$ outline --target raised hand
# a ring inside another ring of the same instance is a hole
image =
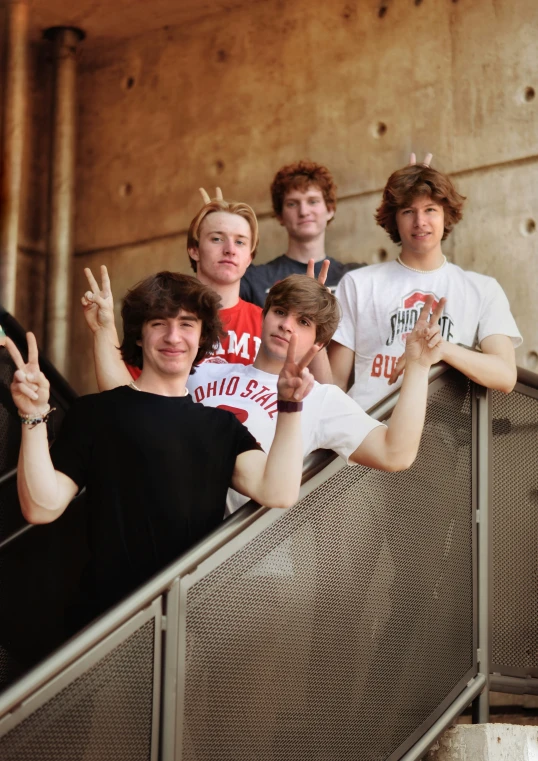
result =
[[[84,273],[88,281],[91,290],[86,291],[81,300],[87,324],[94,334],[97,330],[109,328],[114,326],[114,308],[113,299],[110,282],[106,266],[101,265],[101,286],[100,288],[89,267],[84,269]]]
[[[5,345],[17,369],[14,375],[11,390],[13,400],[19,412],[24,415],[34,415],[38,417],[45,415],[49,409],[49,400],[50,384],[39,368],[37,343],[34,334],[30,332],[26,334],[28,346],[28,362],[25,363],[17,347],[10,338],[6,338]]]
[[[318,275],[317,280],[321,285],[325,284],[329,269],[330,263],[329,259],[324,259],[320,271]],[[315,278],[315,260],[311,258],[308,262],[306,274],[308,277]]]
[[[430,167],[433,156],[433,154],[429,153],[427,153],[422,163],[422,165],[426,167]],[[409,161],[409,165],[414,165],[417,163],[416,158],[416,154],[414,153],[410,153]]]
[[[214,199],[211,199],[207,191],[203,188],[198,188],[204,202],[204,205],[209,203],[213,200],[223,200],[223,196],[222,191],[220,187],[216,187],[216,194]]]
[[[287,354],[284,365],[279,375],[277,384],[278,394],[278,398],[285,401],[302,401],[308,394],[311,390],[314,384],[314,377],[308,369],[308,365],[320,349],[319,345],[314,344],[311,348],[299,362],[296,361],[297,334],[292,334],[290,338]]]
[[[417,321],[412,332],[407,337],[405,354],[400,357],[389,379],[389,385],[393,384],[404,371],[407,364],[411,362],[416,362],[428,368],[442,360],[442,344],[444,340],[441,335],[438,322],[442,315],[446,301],[445,297],[440,299],[429,320],[430,312],[434,302],[434,297],[430,294],[426,299]]]

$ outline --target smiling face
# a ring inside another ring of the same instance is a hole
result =
[[[176,317],[155,318],[144,323],[142,327],[142,339],[136,343],[142,348],[144,372],[149,368],[154,374],[167,377],[188,375],[195,360],[200,345],[202,324],[199,318],[195,315],[180,309]]]
[[[197,263],[197,275],[199,280],[205,284],[216,287],[236,283],[241,279],[252,260],[252,233],[248,221],[242,216],[221,211],[216,211],[207,215],[201,223],[199,231],[199,243],[197,248],[189,248],[189,254]]]
[[[396,213],[396,222],[402,245],[402,254],[409,253],[415,256],[431,256],[441,254],[441,242],[444,232],[444,210],[443,206],[435,202],[428,196],[418,196],[412,201],[411,205],[400,209]]]
[[[281,214],[278,218],[280,222],[286,229],[290,237],[299,241],[306,241],[314,239],[325,233],[328,222],[334,217],[334,209],[329,210],[325,202],[322,191],[316,185],[310,185],[305,190],[293,189],[285,193]]]
[[[282,306],[272,305],[265,315],[262,326],[262,339],[257,359],[255,365],[266,372],[279,372],[286,358],[290,337],[294,332],[297,336],[296,358],[298,362],[315,343],[316,335],[316,325],[311,319],[304,315],[300,314],[295,310],[286,308]]]

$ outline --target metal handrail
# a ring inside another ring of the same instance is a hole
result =
[[[259,506],[250,501],[220,525],[209,535],[119,604],[92,623],[0,695],[0,717],[56,676],[86,652],[162,594],[169,590],[175,580],[193,571],[198,565],[256,521],[269,512],[270,508]],[[303,483],[307,482],[338,456],[329,450],[319,450],[305,459]],[[389,416],[397,402],[400,393],[398,389],[374,406],[370,414],[377,420],[384,420]],[[428,383],[432,383],[452,368],[442,363],[430,370]]]

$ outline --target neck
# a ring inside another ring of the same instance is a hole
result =
[[[270,374],[279,375],[284,365],[284,360],[272,356],[267,353],[263,344],[263,342],[260,347],[256,358],[253,364],[255,368]]]
[[[240,280],[235,283],[225,284],[216,283],[202,273],[198,272],[196,276],[199,281],[213,290],[221,297],[222,309],[227,309],[236,306],[239,300],[240,284]]]
[[[188,374],[184,374],[175,376],[162,376],[156,373],[149,367],[143,369],[141,374],[135,384],[138,389],[146,392],[169,397],[181,397],[185,395],[186,385]]]
[[[440,246],[432,251],[422,255],[408,250],[402,250],[399,258],[406,266],[425,271],[434,270],[442,266],[444,262],[444,257]]]
[[[316,262],[326,259],[325,248],[325,232],[318,237],[312,240],[304,241],[288,238],[288,248],[285,254],[291,259],[306,264],[312,259]]]

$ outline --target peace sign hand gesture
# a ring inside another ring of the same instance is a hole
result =
[[[330,262],[327,257],[323,262],[320,271],[318,275],[317,280],[321,285],[325,284],[328,273]],[[315,277],[315,259],[309,259],[307,267],[306,275],[314,279]]]
[[[400,357],[393,371],[388,385],[393,384],[402,373],[409,362],[416,362],[423,366],[428,368],[442,360],[442,345],[444,341],[441,335],[439,321],[443,313],[446,302],[445,298],[441,297],[429,320],[430,312],[435,299],[432,295],[428,295],[412,332],[407,337],[405,354]]]
[[[10,338],[6,338],[5,345],[17,369],[14,375],[11,390],[13,400],[19,412],[24,415],[34,415],[39,418],[49,411],[49,398],[50,384],[39,368],[37,343],[34,334],[30,332],[26,334],[28,345],[28,362],[25,363],[17,347]]]
[[[114,326],[114,305],[110,281],[106,266],[101,265],[101,288],[98,284],[90,269],[85,267],[84,272],[90,286],[91,290],[86,291],[81,300],[86,320],[89,327],[94,333],[101,329],[106,329]]]
[[[285,401],[293,401],[297,402],[301,401],[306,397],[313,387],[314,383],[314,377],[308,369],[308,365],[320,349],[315,343],[305,355],[300,362],[296,362],[297,334],[292,334],[290,338],[286,359],[283,367],[279,375],[277,386],[278,392],[278,398]]]
[[[198,188],[201,195],[205,205],[209,203],[213,200],[223,200],[223,196],[222,191],[220,187],[216,187],[216,193],[214,199],[211,199],[207,191],[203,188]]]

